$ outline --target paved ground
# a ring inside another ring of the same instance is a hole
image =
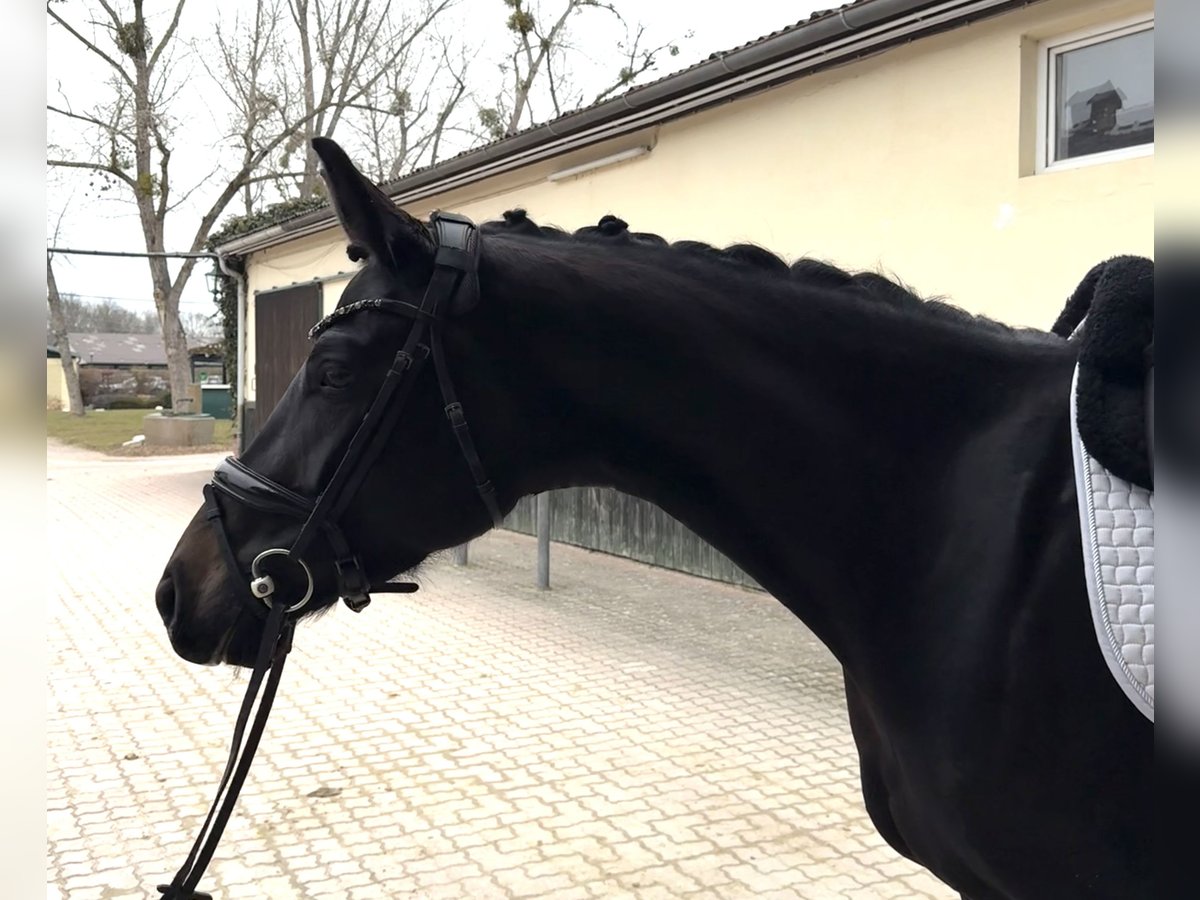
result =
[[[380,598],[359,617],[342,608],[300,628],[277,705],[242,801],[203,886],[224,900],[251,898],[769,897],[828,898],[950,898],[955,895],[881,843],[863,811],[836,665],[800,623],[766,596],[559,545],[552,550],[552,591],[533,589],[534,543],[524,536],[501,532],[473,545],[469,568],[436,561],[424,568],[422,593]],[[62,561],[51,606],[48,898],[144,898],[181,863],[211,798],[245,678],[229,670],[192,667],[172,654],[153,605],[152,590],[218,456],[116,460],[55,446],[49,456],[50,537]]]

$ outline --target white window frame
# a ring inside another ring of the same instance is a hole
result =
[[[1040,173],[1071,169],[1152,155],[1154,151],[1154,141],[1135,146],[1054,161],[1051,143],[1056,138],[1058,101],[1056,80],[1053,76],[1057,57],[1071,51],[1119,37],[1154,28],[1154,14],[1149,13],[1044,40],[1039,43],[1037,83],[1038,99],[1035,172]]]

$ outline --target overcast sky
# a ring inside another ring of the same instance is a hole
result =
[[[836,1],[745,0],[737,4],[685,4],[677,0],[615,0],[627,20],[640,20],[660,43],[692,33],[692,37],[680,41],[680,54],[672,58],[664,55],[656,70],[639,79],[639,83],[685,68],[712,53],[728,49],[807,18],[813,11],[838,6]],[[123,202],[128,190],[97,193],[85,171],[48,172],[47,195],[48,241],[62,217],[57,245],[78,248],[140,251],[145,249],[132,203]],[[178,74],[183,87],[173,109],[179,122],[172,162],[176,191],[203,181],[220,153],[214,139],[225,112],[200,66],[181,62]],[[54,270],[60,291],[78,294],[88,299],[112,298],[132,309],[153,309],[146,260],[57,256]],[[61,106],[64,93],[77,113],[104,96],[108,67],[51,21],[48,27],[48,103]],[[508,13],[501,0],[460,0],[451,26],[469,36],[478,34],[479,59],[473,64],[487,72],[490,57],[504,50],[502,23]],[[226,21],[250,5],[242,0],[190,0],[181,19],[180,37],[204,48],[216,16]],[[202,209],[208,207],[220,186],[201,185],[189,203],[168,218],[167,249],[186,249]],[[577,46],[595,60],[611,57],[612,33],[578,27],[572,36]],[[213,308],[203,276],[207,262],[195,270],[184,295],[182,311],[209,313]],[[90,34],[94,3],[74,0],[55,6],[68,21]],[[146,7],[152,33],[161,34],[174,0],[148,0]],[[70,136],[52,114],[49,121],[49,140],[66,143]],[[556,0],[542,0],[548,10],[557,5]]]

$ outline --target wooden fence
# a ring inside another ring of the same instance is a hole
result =
[[[572,488],[549,492],[550,528],[549,539],[615,555],[690,574],[757,589],[759,585],[729,559],[655,505],[609,488]],[[530,496],[522,499],[506,519],[503,527],[518,532],[533,535],[537,534],[536,497]],[[241,448],[245,447],[257,432],[258,420],[253,402],[247,402]],[[547,560],[539,560],[539,566],[547,568]],[[546,579],[543,571],[539,578]]]
[[[655,505],[609,488],[571,488],[549,492],[551,539],[695,575],[755,588],[760,586],[725,556]],[[521,500],[505,521],[505,528],[527,534],[536,534],[535,498],[528,497]]]

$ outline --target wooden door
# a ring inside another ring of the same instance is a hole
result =
[[[310,283],[276,290],[258,293],[255,298],[255,433],[261,428],[307,357],[309,349],[308,331],[321,318],[322,300],[321,284]]]

